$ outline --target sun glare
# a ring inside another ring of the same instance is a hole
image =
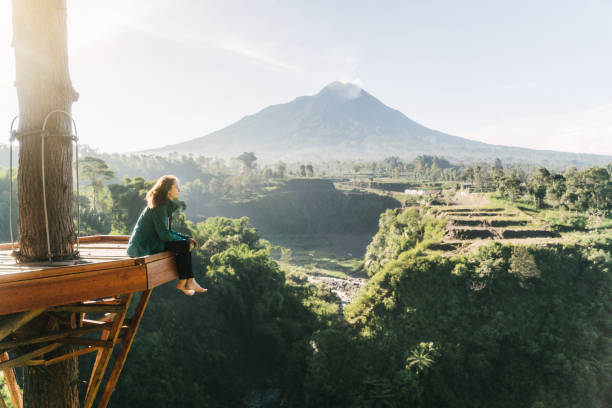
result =
[[[158,8],[158,2],[147,2],[139,0],[127,2],[112,0],[98,1],[100,0],[81,1],[67,0],[69,48],[75,50],[90,47],[96,42],[117,34],[121,26],[138,26],[145,15]]]
[[[111,35],[116,30],[116,26],[123,20],[118,9],[110,4],[99,2],[88,2],[68,1],[68,36],[70,49],[76,50],[89,47],[99,40]]]

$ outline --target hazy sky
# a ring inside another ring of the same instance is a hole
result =
[[[298,96],[314,94],[334,80],[355,82],[383,102],[425,126],[456,135],[497,144],[612,155],[612,0],[552,1],[320,1],[72,0],[68,0],[70,70],[74,86],[81,96],[72,107],[82,142],[109,152],[141,150],[192,139],[220,129],[271,104],[289,102]],[[0,114],[8,131],[9,121],[17,112],[10,12],[5,12],[0,19],[0,71]],[[4,9],[10,11],[10,0],[3,1]]]

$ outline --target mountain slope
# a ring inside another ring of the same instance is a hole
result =
[[[315,161],[330,159],[377,159],[393,155],[408,158],[423,154],[435,154],[457,159],[491,159],[498,156],[503,159],[526,160],[540,162],[555,162],[559,160],[573,164],[605,164],[612,161],[612,157],[543,151],[492,145],[446,134],[423,126],[407,117],[402,113],[385,105],[367,92],[352,84],[335,82],[322,89],[317,95],[299,97],[288,103],[270,106],[231,125],[208,135],[185,142],[147,151],[143,153],[167,154],[173,152],[209,156],[234,157],[245,151],[253,151],[259,159],[264,161],[283,160]]]

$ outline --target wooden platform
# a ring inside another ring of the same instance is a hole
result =
[[[178,274],[173,253],[166,252],[139,258],[130,258],[125,254],[129,236],[92,236],[80,238],[80,249],[81,259],[76,261],[47,263],[17,264],[11,255],[12,249],[11,244],[0,244],[0,315],[4,315],[41,308],[45,308],[112,296],[149,290],[162,284],[178,278]]]
[[[161,284],[179,278],[173,253],[166,252],[139,258],[130,258],[125,254],[129,236],[93,236],[80,238],[79,250],[81,258],[77,261],[45,263],[17,264],[11,254],[14,247],[10,244],[0,244],[0,346],[0,371],[4,373],[13,406],[22,408],[23,400],[12,368],[26,366],[49,366],[68,359],[95,352],[96,358],[92,370],[83,407],[92,408],[97,401],[99,408],[105,408],[108,404],[125,362],[153,289]],[[70,327],[36,334],[18,334],[19,329],[45,312],[70,312]],[[49,353],[67,344],[76,345],[78,349],[56,357]],[[119,349],[102,393],[98,395],[115,349]],[[38,348],[24,354],[15,355],[14,350],[27,345]],[[138,299],[138,303],[131,316],[127,316],[132,299]]]

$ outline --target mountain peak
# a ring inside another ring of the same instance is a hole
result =
[[[542,163],[548,165],[562,161],[574,163],[608,164],[611,156],[593,156],[530,150],[516,147],[495,146],[454,136],[430,129],[412,120],[399,111],[387,106],[365,90],[352,83],[344,83],[336,81],[329,84],[315,95],[300,97],[291,102],[270,106],[231,125],[205,136],[188,141],[147,152],[160,154],[174,152],[185,154],[200,154],[209,157],[235,157],[246,151],[253,151],[262,162],[278,161],[315,162],[326,160],[375,160],[391,156],[410,158],[420,155],[437,155],[453,159],[490,160],[496,157]]]
[[[356,99],[361,96],[362,90],[360,87],[352,83],[345,83],[338,81],[334,81],[322,89],[317,96],[325,96],[329,97],[338,98],[345,101]]]

